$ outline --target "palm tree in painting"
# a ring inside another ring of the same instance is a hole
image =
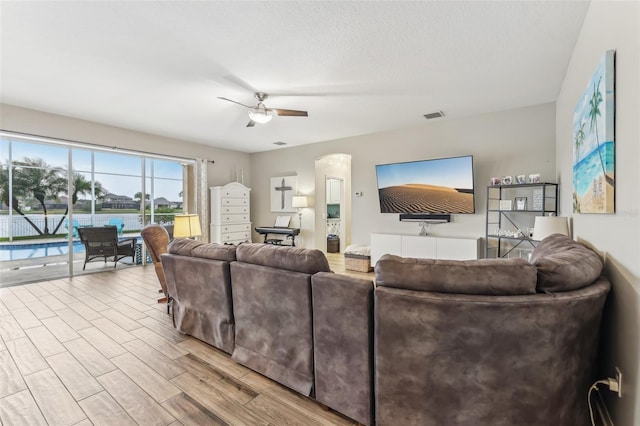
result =
[[[595,83],[593,93],[589,102],[590,131],[595,131],[596,140],[597,144],[597,150],[601,164],[603,174],[606,180],[609,184],[613,186],[615,184],[615,180],[611,177],[606,174],[606,171],[600,148],[598,133],[598,127],[597,125],[598,117],[601,116],[600,109],[599,107],[603,100],[602,96],[598,88],[600,84],[602,77],[600,77],[596,85]]]
[[[587,123],[583,120],[580,124],[580,128],[576,131],[575,138],[575,164],[577,165],[580,160],[580,151],[584,143],[585,135],[584,127]],[[580,213],[580,205],[577,194],[575,191],[576,185],[574,181],[573,204],[573,209],[574,213]],[[576,179],[575,176],[574,174],[574,179]]]
[[[575,140],[575,160],[576,164],[579,162],[580,158],[580,151],[582,146],[584,142],[585,135],[584,128],[586,123],[583,120],[580,125],[580,128],[576,131]]]

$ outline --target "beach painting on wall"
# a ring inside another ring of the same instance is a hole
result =
[[[615,50],[610,50],[605,52],[600,61],[597,68],[580,99],[574,111],[573,124],[573,213],[601,213],[610,214],[615,213],[615,151],[614,128],[614,68]]]

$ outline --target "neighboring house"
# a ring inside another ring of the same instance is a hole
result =
[[[155,199],[154,200],[154,206],[155,208],[162,207],[172,207],[172,205],[173,203],[169,201],[165,198],[164,197],[160,197]]]
[[[103,208],[122,209],[138,209],[140,205],[138,201],[135,200],[130,197],[123,195],[119,195],[111,193],[104,195]]]

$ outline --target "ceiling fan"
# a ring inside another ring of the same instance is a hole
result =
[[[299,116],[308,117],[308,111],[292,110],[288,109],[268,108],[264,105],[264,101],[268,96],[268,94],[261,92],[257,92],[253,95],[258,101],[258,105],[252,106],[246,105],[236,101],[223,97],[217,97],[220,99],[241,105],[249,109],[248,113],[250,120],[246,127],[253,127],[257,123],[264,124],[269,122],[275,116]]]

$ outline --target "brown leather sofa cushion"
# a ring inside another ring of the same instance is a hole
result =
[[[392,255],[384,255],[377,263],[375,268],[376,284],[382,286],[413,290],[446,293],[477,295],[523,295],[536,293],[536,268],[524,259],[517,258],[509,259],[487,259],[463,261],[405,258]]]
[[[253,243],[238,245],[236,253],[237,261],[297,272],[312,274],[319,272],[330,272],[330,268],[326,257],[322,251],[315,249],[310,249],[291,247],[285,247],[265,244]]]
[[[186,256],[190,256],[193,249],[201,245],[205,244],[204,242],[188,239],[183,238],[179,238],[171,241],[168,246],[168,253],[182,255]]]
[[[236,260],[236,246],[228,245],[216,244],[210,243],[212,244],[204,244],[194,248],[192,251],[192,256],[202,258],[225,261],[231,262]]]
[[[166,273],[167,286],[173,299],[173,319],[175,328],[182,332],[195,337],[228,353],[233,352],[235,335],[230,274],[230,262],[171,254],[163,254],[162,259],[163,267]]]
[[[312,276],[314,376],[315,399],[364,425],[372,425],[373,397],[373,389],[371,383],[373,376],[373,282],[365,279],[332,273],[321,272]]]
[[[603,264],[600,258],[595,252],[566,236],[559,234],[554,234],[541,241],[535,248],[530,260],[537,268],[538,292],[550,292],[569,291],[582,288],[592,283],[601,275]]]
[[[230,262],[236,260],[236,246],[206,243],[199,241],[179,238],[174,240],[169,244],[168,251],[171,254],[175,254],[215,260],[226,261]]]
[[[375,291],[375,386],[376,425],[503,426],[529,425],[582,426],[590,424],[585,392],[593,381],[598,350],[598,331],[609,283],[603,278],[591,285],[573,292],[511,296],[460,295],[412,291],[378,286]]]

